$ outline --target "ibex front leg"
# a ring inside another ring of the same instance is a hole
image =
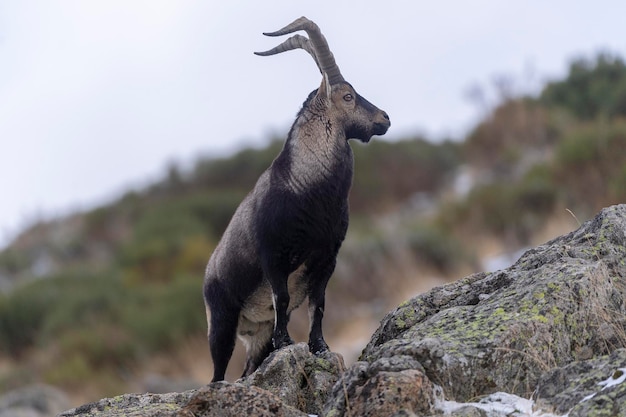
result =
[[[309,334],[309,349],[311,353],[318,354],[330,350],[324,339],[323,334],[322,323],[325,305],[325,292],[327,284],[334,270],[336,262],[334,254],[318,260],[311,268],[308,275],[309,321],[310,325]]]

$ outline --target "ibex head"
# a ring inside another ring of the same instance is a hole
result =
[[[346,82],[342,75],[325,38],[316,24],[305,17],[301,17],[285,27],[275,32],[263,33],[268,36],[280,36],[302,30],[306,31],[309,38],[296,34],[274,48],[264,52],[254,52],[261,56],[268,56],[295,49],[303,49],[311,55],[316,63],[323,77],[320,88],[315,92],[312,105],[317,109],[323,111],[342,127],[347,139],[358,139],[367,143],[373,135],[384,135],[390,126],[390,121],[387,113],[379,109],[357,93],[350,83]]]

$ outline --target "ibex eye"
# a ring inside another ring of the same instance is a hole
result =
[[[344,100],[348,102],[353,100],[353,98],[352,94],[349,94],[349,93],[343,96]]]

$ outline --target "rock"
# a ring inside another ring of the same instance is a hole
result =
[[[330,353],[318,357],[309,353],[306,344],[293,345],[273,353],[254,374],[235,383],[215,383],[196,390],[170,394],[125,395],[80,407],[61,416],[227,416],[255,415],[302,416],[317,414],[330,417],[349,416],[513,416],[553,414],[574,416],[626,414],[626,336],[626,204],[607,208],[577,230],[526,252],[515,264],[505,270],[475,274],[420,295],[402,304],[384,318],[357,362],[345,370],[341,356]]]
[[[383,358],[410,357],[421,365],[429,379],[442,387],[447,398],[462,402],[499,391],[530,397],[543,373],[553,368],[596,355],[607,354],[616,347],[626,345],[624,334],[626,311],[624,300],[626,293],[626,205],[605,208],[598,216],[575,231],[528,251],[510,268],[496,272],[475,274],[454,283],[434,289],[403,304],[385,318],[362,354],[361,360],[373,364]],[[346,381],[347,373],[341,381],[349,387],[354,381]]]
[[[487,413],[483,410],[479,408],[472,406],[464,406],[450,413],[451,416],[458,417],[487,417]]]
[[[265,416],[305,416],[319,413],[331,388],[346,368],[340,355],[328,352],[320,356],[310,354],[306,343],[299,343],[272,353],[256,372],[236,383],[219,382],[198,389],[186,391],[180,394],[128,394],[79,407],[62,414],[63,417],[78,416],[92,416],[105,417],[118,415],[163,417],[176,415],[185,416],[240,416],[244,415]]]
[[[68,408],[70,403],[68,397],[63,393],[57,389],[46,385],[33,385],[11,391],[0,396],[0,417],[45,417],[54,415]]]
[[[329,399],[322,414],[327,417],[344,416],[371,416],[412,415],[416,414],[421,415],[430,410],[434,402],[433,385],[425,375],[422,366],[412,358],[407,356],[395,356],[397,357],[382,358],[371,364],[364,362],[358,362],[350,367],[348,371],[333,388]]]
[[[155,394],[127,394],[111,398],[106,398],[96,402],[83,405],[79,407],[61,413],[58,417],[72,417],[76,416],[87,417],[116,417],[122,415],[129,417],[142,417],[146,416],[155,417],[166,417],[175,416],[182,406],[187,404],[192,396],[197,393],[197,390],[192,390],[181,393]]]
[[[310,414],[319,414],[327,399],[328,394],[345,369],[343,358],[339,354],[327,352],[319,356],[310,354],[306,343],[299,343],[282,349],[271,354],[253,374],[241,381],[244,386],[256,386],[271,392],[279,397],[285,403]]]
[[[233,417],[250,416],[307,417],[305,413],[287,405],[274,395],[269,392],[254,386],[250,387],[235,383],[218,382],[208,385],[199,389],[186,391],[182,393],[156,394],[127,394],[84,405],[60,414],[58,417],[117,417],[121,415],[128,417]]]
[[[540,379],[535,395],[535,401],[504,393],[495,393],[482,398],[478,402],[468,403],[459,403],[437,399],[435,409],[446,416],[546,416],[575,416],[580,417],[594,415],[621,416],[626,415],[626,349],[618,349],[611,354],[584,361],[576,361],[563,367],[559,367],[545,373]]]
[[[247,416],[270,417],[307,417],[307,414],[284,403],[280,398],[269,392],[258,387],[232,383],[221,382],[212,384],[197,391],[190,400],[176,415],[182,417],[236,417]]]
[[[543,375],[538,383],[536,405],[540,409],[559,415],[579,416],[598,415],[626,415],[626,349],[619,349],[608,355],[584,361],[577,361],[565,366],[554,369]]]

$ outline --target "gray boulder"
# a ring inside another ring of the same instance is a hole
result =
[[[307,343],[299,343],[274,352],[253,374],[241,381],[242,385],[262,388],[276,395],[284,402],[289,405],[311,414],[319,414],[324,405],[331,390],[345,369],[343,358],[339,354],[327,352],[319,356],[310,354]]]
[[[219,382],[208,385],[199,389],[186,391],[182,393],[156,394],[127,394],[112,398],[108,398],[61,413],[58,417],[117,417],[122,415],[129,417],[229,417],[253,416],[266,417],[307,417],[305,413],[287,405],[271,393],[257,387],[249,387],[236,383]]]
[[[465,402],[500,391],[530,399],[544,373],[577,361],[608,354],[615,349],[626,345],[625,327],[626,321],[626,204],[607,208],[577,230],[528,251],[510,268],[496,272],[475,274],[451,284],[439,287],[404,303],[385,317],[362,354],[361,360],[344,374],[337,384],[354,388],[342,397],[337,394],[324,410],[328,415],[340,415],[362,403],[362,396],[356,394],[383,370],[377,368],[380,361],[395,358],[397,369],[422,371],[432,383],[442,388],[444,399]],[[397,410],[407,409],[421,413],[407,396],[404,403],[397,406]]]
[[[247,386],[236,383],[217,382],[200,389],[192,397],[175,415],[182,417],[236,417],[247,416],[270,417],[307,417],[307,414],[284,403],[281,399],[270,392],[254,386]]]
[[[584,361],[577,361],[565,366],[554,369],[543,375],[540,379],[536,393],[536,406],[545,411],[558,415],[563,415],[567,414],[571,417],[586,416],[593,414],[600,415],[626,415],[626,361],[626,349],[618,349],[611,354]]]
[[[164,417],[174,416],[217,417],[263,416],[306,417],[308,413],[317,414],[321,409],[332,387],[345,369],[342,356],[329,352],[319,357],[308,352],[307,344],[301,343],[273,352],[257,371],[248,377],[235,383],[220,382],[210,384],[201,388],[178,393],[160,394],[128,394],[109,399],[105,399],[64,412],[59,417],[110,417],[122,415],[129,416]]]

